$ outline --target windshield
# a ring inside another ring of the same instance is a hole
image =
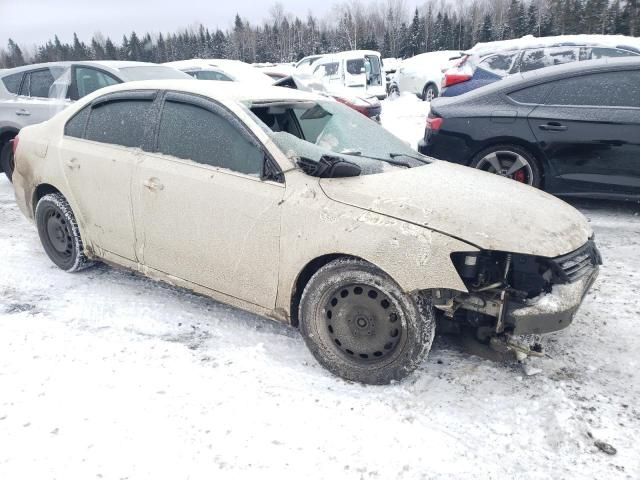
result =
[[[193,78],[188,75],[171,67],[162,66],[158,65],[159,66],[146,66],[124,67],[119,69],[122,74],[130,81],[154,80],[177,79],[186,79]]]
[[[253,114],[280,149],[296,163],[301,159],[313,162],[319,162],[325,157],[343,160],[358,165],[364,174],[380,173],[395,168],[410,168],[429,163],[430,159],[421,155],[373,121],[336,101],[320,101],[256,102],[248,106]]]

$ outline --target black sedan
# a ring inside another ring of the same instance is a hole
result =
[[[541,188],[556,195],[640,200],[640,58],[626,58],[588,61],[550,67],[512,77],[457,97],[434,99],[424,137],[419,146],[420,153],[494,173]]]

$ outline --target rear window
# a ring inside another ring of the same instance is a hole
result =
[[[138,66],[134,67],[128,67],[120,68],[120,72],[130,81],[154,80],[175,79],[187,79],[192,77],[187,74],[170,67],[160,66]]]
[[[23,76],[22,72],[16,73],[2,78],[3,83],[6,89],[11,93],[17,95],[19,91]]]
[[[152,101],[148,100],[119,100],[97,105],[92,109],[86,131],[86,139],[102,143],[141,148],[144,144],[144,119],[150,118]]]

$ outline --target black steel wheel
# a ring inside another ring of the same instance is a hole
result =
[[[300,330],[309,348],[319,362],[331,372],[348,380],[371,384],[385,384],[404,378],[417,368],[430,349],[435,329],[433,309],[428,298],[408,295],[386,274],[371,264],[357,259],[344,258],[332,262],[319,270],[309,281],[302,295],[299,311]]]
[[[85,254],[82,241],[75,217],[68,203],[61,193],[53,193],[44,196],[38,201],[35,214],[36,223],[40,239],[45,251],[52,262],[64,271],[73,272],[86,268],[92,264]]]
[[[7,141],[0,150],[0,167],[10,181],[12,181],[12,177],[14,166],[13,146],[11,141]]]

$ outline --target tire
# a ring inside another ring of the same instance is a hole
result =
[[[429,83],[423,88],[422,97],[421,97],[423,101],[431,101],[439,96],[439,92],[437,87],[434,83]]]
[[[12,180],[12,176],[14,168],[13,150],[11,141],[7,141],[0,150],[0,167],[7,177],[11,183]]]
[[[320,364],[336,375],[350,381],[380,385],[403,379],[417,368],[431,349],[435,331],[435,319],[433,307],[429,299],[405,294],[391,278],[373,265],[358,259],[338,259],[324,266],[313,275],[304,289],[299,307],[300,329],[308,347]]]
[[[516,145],[503,144],[489,147],[481,151],[474,156],[469,166],[491,173],[495,173],[508,178],[527,184],[536,188],[540,188],[542,181],[542,170],[539,162],[528,150]],[[522,165],[517,169],[512,171],[513,165]]]
[[[58,193],[44,195],[37,203],[35,214],[36,223],[40,239],[46,253],[53,263],[66,272],[77,272],[93,265],[84,252],[84,248],[77,222],[71,208],[63,195]]]

